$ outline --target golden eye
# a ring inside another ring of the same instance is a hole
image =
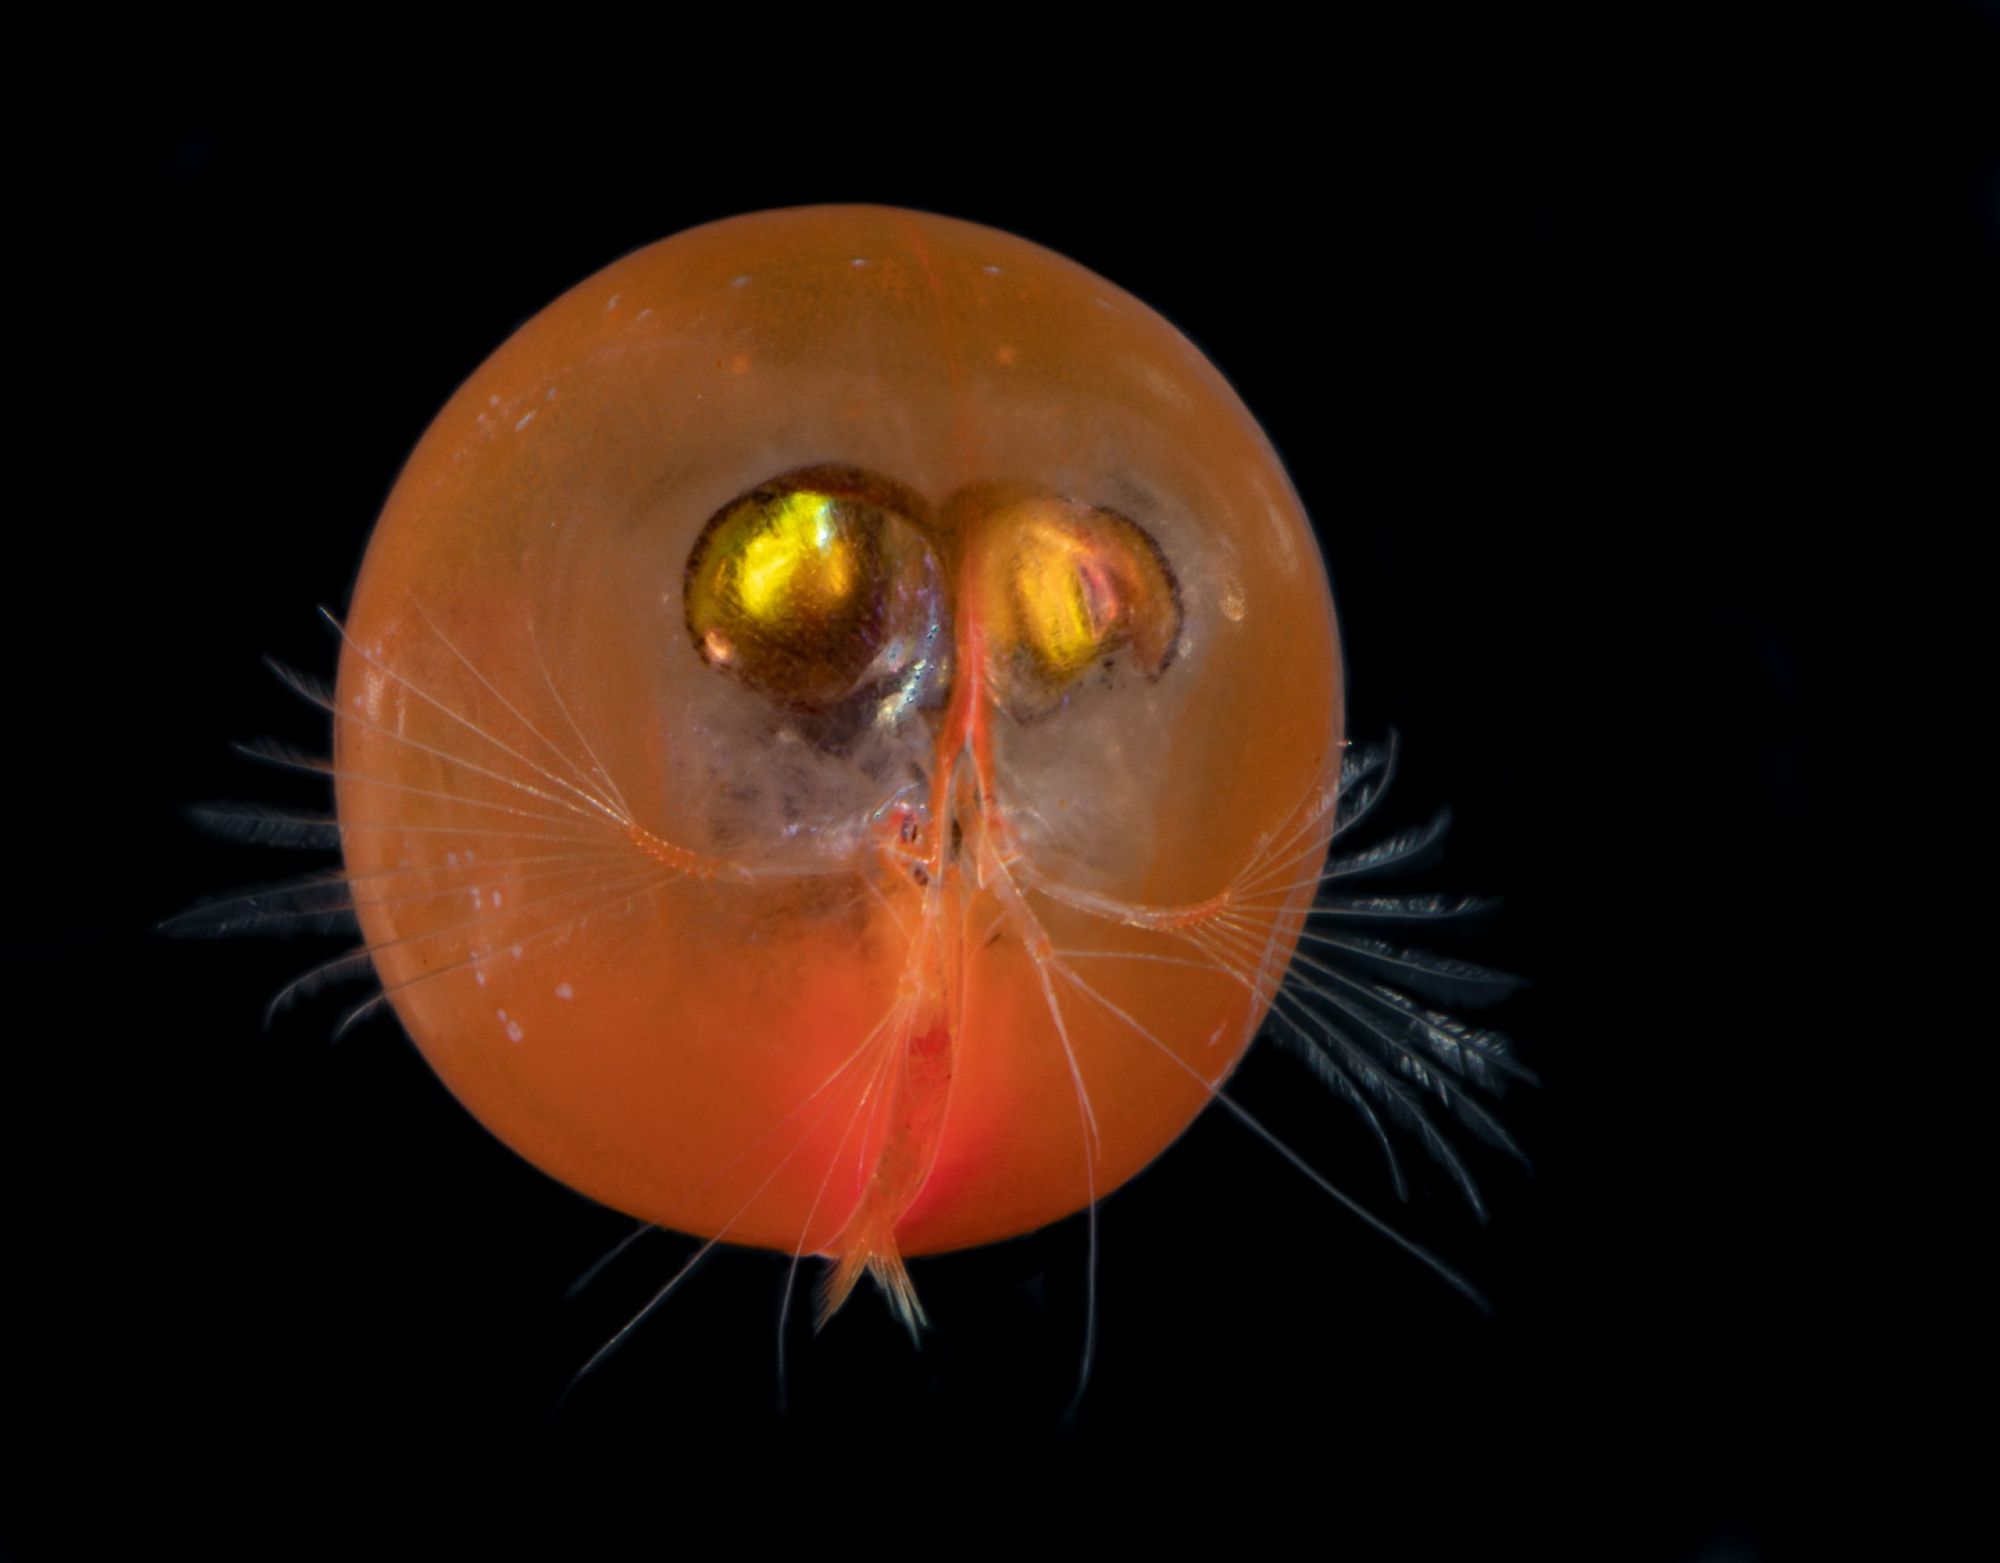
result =
[[[1148,532],[1114,510],[1077,504],[1054,496],[1037,496],[1005,504],[981,520],[978,575],[990,673],[998,699],[1016,715],[1027,715],[1060,699],[1087,669],[1129,649],[1132,661],[1149,678],[1159,677],[1173,656],[1183,617],[1178,585],[1162,551]]]
[[[934,556],[909,519],[922,504],[887,479],[848,468],[810,468],[773,480],[729,502],[709,520],[689,554],[683,599],[688,630],[703,657],[767,696],[800,710],[825,709],[865,686],[899,678],[937,653],[943,601]]]

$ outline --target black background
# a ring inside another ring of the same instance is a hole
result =
[[[1019,1530],[1111,1548],[1215,1537],[1427,1553],[1456,1538],[1550,1554],[1728,1559],[1810,1555],[1854,1385],[1828,1368],[1815,1080],[1846,1057],[1823,903],[1833,770],[1830,564],[1852,514],[1833,381],[1887,315],[1828,274],[1856,232],[1855,192],[1886,197],[1935,286],[1902,299],[1917,328],[1994,290],[1993,28],[1965,6],[1919,40],[1926,92],[1904,151],[1852,158],[1855,97],[1790,97],[1810,71],[1783,50],[1718,67],[1710,50],[1531,29],[1494,56],[1422,35],[1281,81],[1219,65],[1194,84],[1123,72],[909,91],[674,90],[617,123],[472,91],[451,115],[363,82],[322,111],[201,94],[147,98],[82,155],[90,308],[51,306],[87,364],[68,403],[62,503],[20,580],[24,722],[48,768],[27,833],[26,985],[49,1004],[9,1048],[10,1418],[35,1451],[10,1465],[0,1540],[26,1558],[119,1555],[139,1535],[227,1556],[514,1540],[538,1555],[595,1555],[604,1536],[664,1551],[726,1518],[740,1539],[953,1547]],[[724,1250],[596,1377],[557,1407],[566,1378],[691,1248],[650,1237],[575,1302],[564,1288],[630,1227],[520,1164],[454,1105],[389,1020],[327,1045],[337,1004],[259,1024],[268,995],[330,945],[162,941],[151,925],[199,897],[315,864],[203,839],[183,819],[192,802],[312,798],[312,790],[231,757],[231,739],[325,737],[259,665],[264,654],[329,672],[334,650],[312,610],[343,607],[374,513],[430,415],[485,355],[556,293],[632,248],[697,222],[778,204],[861,199],[932,209],[1012,230],[1081,261],[1157,307],[1209,353],[1264,422],[1322,533],[1342,620],[1355,733],[1404,737],[1399,820],[1449,802],[1458,821],[1444,883],[1503,894],[1505,913],[1465,951],[1533,979],[1502,1017],[1545,1082],[1504,1107],[1535,1167],[1474,1157],[1494,1217],[1481,1227],[1423,1163],[1400,1210],[1365,1129],[1265,1043],[1238,1075],[1239,1097],[1337,1181],[1471,1277],[1493,1303],[1482,1317],[1215,1112],[1101,1211],[1100,1357],[1080,1409],[1066,1413],[1083,1333],[1083,1223],[916,1269],[937,1326],[915,1352],[866,1294],[816,1340],[794,1325],[788,1411],[773,1376],[780,1260]],[[1974,362],[1991,310],[1944,342]]]

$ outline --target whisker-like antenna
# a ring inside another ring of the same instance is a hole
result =
[[[1006,867],[1000,866],[991,884],[997,896],[1018,922],[1062,1050],[1074,1090],[1081,1123],[1086,1197],[1087,1249],[1085,1334],[1077,1385],[1066,1414],[1073,1416],[1086,1390],[1095,1358],[1098,1308],[1097,1296],[1099,1253],[1096,1164],[1101,1153],[1101,1134],[1066,1021],[1049,975],[1051,970],[1067,975],[1052,942]]]
[[[561,1408],[581,1383],[618,1349],[645,1320],[652,1316],[709,1255],[722,1239],[719,1234],[703,1241],[691,1256],[647,1302],[592,1354],[572,1376],[556,1399],[555,1406]]]
[[[306,850],[337,850],[341,842],[340,826],[334,816],[254,805],[221,802],[191,806],[186,816],[206,835],[248,846]]]
[[[1358,1113],[1377,1140],[1389,1169],[1394,1190],[1399,1200],[1408,1201],[1408,1191],[1399,1160],[1384,1126],[1349,1073],[1323,1048],[1315,1045],[1301,1022],[1278,1006],[1274,1006],[1273,1014],[1287,1032],[1301,1043],[1300,1054],[1318,1077]],[[1284,1002],[1287,995],[1280,993],[1279,1004]]]
[[[1326,1016],[1305,1010],[1311,1026],[1299,1028],[1298,1035],[1310,1045],[1338,1054],[1344,1065],[1361,1086],[1389,1106],[1400,1126],[1415,1133],[1427,1152],[1450,1173],[1476,1216],[1486,1220],[1486,1209],[1472,1177],[1451,1146],[1415,1100],[1398,1083],[1383,1074],[1377,1064]]]
[[[439,641],[521,726],[564,764],[582,785],[576,790],[613,818],[629,818],[629,812],[597,795],[594,790],[599,785],[563,750],[544,735],[491,681],[440,627],[425,606],[412,595],[409,599],[416,611]]]
[[[1236,879],[1230,898],[1235,903],[1269,898],[1268,880],[1307,860],[1323,862],[1330,847],[1365,822],[1383,798],[1394,775],[1399,749],[1399,738],[1393,730],[1386,744],[1363,747],[1348,746],[1343,754],[1340,778],[1332,788],[1316,787],[1293,810],[1294,823],[1287,832],[1276,834],[1258,848]],[[1280,900],[1302,885],[1294,885],[1275,892]]]
[[[1311,940],[1315,945],[1337,949],[1389,970],[1401,983],[1439,1001],[1461,1005],[1482,1006],[1500,1001],[1523,985],[1523,979],[1459,959],[1401,948],[1383,941],[1348,935],[1313,934]]]
[[[1431,927],[1447,922],[1468,921],[1490,914],[1499,904],[1494,899],[1468,895],[1431,893],[1410,895],[1355,897],[1325,896],[1310,908],[1307,916],[1381,924],[1416,923]],[[1308,929],[1307,938],[1321,937]]]
[[[765,1178],[713,1235],[707,1238],[684,1265],[576,1371],[556,1402],[561,1406],[582,1381],[619,1348],[667,1300],[694,1269],[724,1239],[810,1139],[812,1133],[835,1106],[830,1100]],[[807,1099],[808,1103],[827,1089],[867,1049],[865,1042]]]
[[[1387,795],[1395,776],[1400,753],[1400,735],[1392,727],[1385,744],[1349,749],[1344,756],[1335,811],[1336,821],[1331,840],[1337,841],[1365,823]]]
[[[573,1301],[589,1288],[599,1276],[647,1235],[662,1230],[656,1223],[648,1221],[641,1223],[588,1266],[570,1285],[564,1293],[564,1301]]]
[[[1352,1101],[1348,1087],[1356,1083],[1388,1106],[1400,1125],[1416,1134],[1428,1153],[1453,1176],[1476,1215],[1485,1220],[1486,1211],[1470,1173],[1421,1106],[1397,1081],[1383,1074],[1373,1058],[1334,1017],[1312,1007],[1312,1001],[1327,1004],[1361,1026],[1395,1067],[1487,1139],[1512,1149],[1513,1143],[1490,1115],[1461,1092],[1452,1092],[1408,1049],[1340,995],[1298,974],[1311,969],[1352,990],[1372,986],[1301,951],[1294,954],[1292,970],[1273,1010],[1289,1023],[1278,1040],[1292,1043],[1328,1084]],[[1233,937],[1224,919],[1220,927],[1202,930],[1202,937],[1226,955]],[[1393,1168],[1400,1196],[1405,1194],[1400,1170]],[[1370,1114],[1370,1128],[1379,1128]]]
[[[267,931],[289,919],[298,919],[307,926],[301,931],[321,931],[311,926],[312,919],[324,919],[326,931],[343,931],[352,924],[352,904],[345,875],[336,869],[205,899],[159,922],[158,928],[161,933],[185,937],[232,937],[248,931]]]
[[[1367,1012],[1312,978],[1298,977],[1294,986],[1315,998],[1333,1004],[1380,1037],[1382,1044],[1405,1060],[1406,1071],[1420,1076],[1429,1073],[1422,1061],[1386,1029],[1385,1021],[1393,1020],[1438,1063],[1459,1077],[1472,1079],[1497,1092],[1500,1083],[1485,1076],[1485,1063],[1519,1078],[1529,1078],[1509,1056],[1507,1039],[1500,1033],[1475,1029],[1432,1011],[1419,1011],[1409,998],[1386,984],[1363,978],[1311,955],[1295,956],[1294,971],[1312,971],[1373,1007]],[[1426,1026],[1426,1018],[1451,1022],[1451,1028]],[[1466,1055],[1468,1044],[1474,1050],[1470,1064]]]
[[[204,833],[244,845],[306,850],[338,850],[347,836],[371,832],[393,832],[400,835],[466,835],[469,828],[461,824],[390,821],[342,821],[335,814],[271,808],[250,804],[216,803],[191,806],[187,815]],[[601,831],[524,831],[481,825],[477,832],[482,839],[586,843],[604,840]]]
[[[382,991],[348,1012],[335,1026],[332,1039],[338,1041],[357,1024],[399,994],[463,970],[476,968],[498,956],[501,946],[518,949],[571,929],[594,909],[588,905],[580,911],[564,916],[534,932],[492,940],[485,949],[391,985],[385,985]],[[631,889],[618,905],[627,905],[673,877],[671,871],[652,864],[614,881],[577,887],[576,891],[538,899],[535,904],[586,891],[601,895],[609,891]],[[472,920],[372,946],[367,953],[372,955],[383,949],[420,943],[472,925]]]
[[[593,880],[522,900],[498,913],[510,923],[522,913],[571,896],[618,888],[626,884],[658,876],[663,882],[672,872],[652,863],[627,856],[607,855],[611,861],[624,861],[627,871],[607,879]],[[375,943],[368,947],[370,953],[412,946],[490,924],[495,912],[481,907],[480,915]],[[473,893],[474,886],[449,886],[438,890],[356,903],[357,909]],[[515,883],[530,883],[569,876],[557,870],[534,876],[521,876]],[[520,942],[510,934],[489,931],[488,939],[495,946]]]
[[[1485,1313],[1492,1311],[1482,1295],[1463,1278],[1421,1246],[1399,1232],[1339,1188],[1309,1164],[1296,1151],[1220,1087],[1215,1086],[1129,1014],[1070,973],[1069,980],[1201,1085],[1211,1100],[1221,1103],[1229,1112],[1326,1193],[1370,1227],[1430,1269]]]
[[[1330,847],[1376,813],[1394,775],[1398,744],[1393,734],[1387,745],[1346,754],[1339,787],[1311,794],[1295,811],[1290,829],[1262,842],[1227,891],[1209,900],[1175,906],[1136,904],[1049,880],[1017,852],[1004,866],[1032,891],[1095,918],[1171,937],[1191,952],[1185,956],[1144,949],[1052,949],[1047,952],[1056,973],[1195,1075],[1179,1056],[1068,966],[1072,960],[1139,961],[1217,973],[1243,987],[1266,1012],[1269,1029],[1360,1115],[1384,1153],[1398,1198],[1408,1198],[1407,1180],[1378,1107],[1415,1138],[1457,1185],[1475,1215],[1485,1220],[1486,1208],[1467,1167],[1425,1107],[1433,1099],[1485,1141],[1525,1161],[1517,1143],[1464,1085],[1497,1092],[1507,1079],[1533,1079],[1513,1058],[1506,1036],[1425,1007],[1381,978],[1389,978],[1432,1000],[1463,1005],[1494,1003],[1520,987],[1520,979],[1473,963],[1391,943],[1366,929],[1432,927],[1486,916],[1496,904],[1481,897],[1431,893],[1329,894],[1332,884],[1416,870],[1435,860],[1450,825],[1449,811],[1355,851],[1333,854]],[[1477,1301],[1471,1287],[1322,1179],[1287,1146],[1276,1145],[1302,1170]],[[1274,939],[1292,930],[1292,957],[1274,992],[1264,987]],[[1238,1118],[1249,1118],[1220,1091],[1212,1091]],[[1309,905],[1295,905],[1306,891],[1319,892]]]
[[[893,1005],[859,1045],[810,1092],[772,1126],[699,1181],[679,1191],[678,1198],[686,1198],[703,1191],[778,1134],[855,1067],[882,1038],[897,1009]],[[869,1088],[858,1096],[854,1113],[830,1157],[827,1171],[793,1252],[791,1271],[795,1274],[798,1258],[827,1186],[863,1105],[868,1101],[886,1063],[887,1049],[878,1050],[885,1055],[877,1060]],[[649,1231],[661,1229],[649,1222],[626,1236],[573,1283],[566,1296],[574,1299],[605,1269]],[[692,1265],[692,1260],[633,1319],[571,1379],[571,1388],[678,1285]],[[804,1144],[835,1105],[830,1101],[802,1132],[792,1149],[773,1169],[759,1189],[731,1220],[733,1225]],[[780,1324],[789,1306],[790,1278]],[[782,1381],[783,1346],[780,1340],[780,1377]]]
[[[621,813],[591,791],[555,774],[522,754],[403,674],[389,667],[354,641],[339,620],[323,607],[320,613],[340,636],[341,640],[368,664],[455,723],[527,768],[552,786],[558,787],[614,825],[623,826],[631,824],[629,815]],[[346,719],[352,714],[333,710],[331,714]],[[397,736],[391,729],[386,736]]]
[[[575,719],[566,700],[552,678],[540,650],[536,623],[531,613],[526,621],[531,653],[540,677],[568,727],[577,740],[619,811],[627,819],[634,817],[615,780],[598,757],[587,736]]]
[[[270,742],[256,741],[232,744],[233,750],[246,758],[283,769],[381,788],[408,796],[426,798],[458,807],[478,808],[575,830],[575,820],[572,816],[549,814],[462,793],[423,787],[336,766],[333,762],[309,755],[290,746]],[[342,829],[355,828],[344,823]]]
[[[294,932],[301,923],[310,929],[328,916],[350,920],[359,910],[476,893],[480,885],[434,882],[455,875],[475,880],[501,869],[541,868],[540,872],[510,874],[505,888],[535,883],[587,864],[632,859],[631,851],[604,847],[591,850],[383,868],[360,873],[329,870],[200,902],[162,922],[161,931],[179,935],[224,936],[250,932]],[[355,895],[356,887],[387,886],[391,881],[411,879],[430,881],[418,889],[363,897]]]
[[[1430,1269],[1483,1313],[1491,1315],[1491,1306],[1476,1288],[1424,1248],[1394,1229],[1324,1177],[1278,1136],[1247,1111],[1225,1091],[1216,1090],[1212,1097],[1249,1129],[1268,1144],[1323,1191],[1378,1233],[1388,1239]]]
[[[1060,1006],[1042,959],[1036,958],[1037,975],[1060,1040],[1076,1094],[1081,1122],[1086,1190],[1085,1216],[1087,1225],[1086,1304],[1085,1336],[1077,1383],[1067,1414],[1073,1415],[1086,1390],[1094,1362],[1097,1326],[1097,1294],[1099,1251],[1096,1170],[1100,1141],[1096,1118]],[[1044,951],[1050,947],[1037,926]]]
[[[1300,860],[1322,860],[1333,835],[1332,815],[1337,803],[1337,794],[1326,788],[1304,799],[1296,811],[1298,823],[1262,842],[1236,878],[1235,889],[1257,884],[1272,876],[1290,871]]]
[[[426,743],[395,728],[342,709],[331,699],[313,694],[289,669],[274,661],[267,662],[274,672],[311,702],[318,705],[337,721],[345,722],[426,755],[549,804],[585,821],[594,819],[592,809],[601,812],[606,820],[621,827],[627,823],[608,812],[593,798],[585,797],[584,804],[485,766],[437,745]],[[545,771],[402,679],[397,680],[471,732],[499,748],[502,753],[570,793],[576,793],[574,785]]]
[[[1489,1028],[1473,1027],[1443,1012],[1421,1008],[1407,996],[1386,985],[1358,978],[1331,965],[1318,968],[1370,1009],[1365,1023],[1377,1027],[1399,1025],[1406,1036],[1447,1070],[1498,1096],[1509,1079],[1530,1085],[1539,1084],[1537,1076],[1512,1056],[1512,1042],[1502,1033]],[[1360,1011],[1350,1011],[1361,1021]]]
[[[1374,846],[1355,853],[1336,856],[1329,861],[1318,881],[1323,884],[1392,872],[1413,872],[1433,864],[1449,831],[1452,817],[1449,808],[1443,808],[1428,824],[1399,831]]]

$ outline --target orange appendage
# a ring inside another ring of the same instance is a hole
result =
[[[704,856],[679,847],[637,824],[627,824],[626,836],[644,855],[672,871],[711,881],[724,879],[748,883],[756,877],[753,871],[725,860]]]

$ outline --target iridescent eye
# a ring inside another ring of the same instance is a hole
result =
[[[977,575],[990,676],[1001,702],[1015,715],[1028,715],[1060,699],[1090,667],[1107,665],[1124,650],[1146,678],[1158,677],[1172,658],[1184,619],[1178,584],[1158,544],[1145,530],[1114,510],[1043,495],[1005,502],[982,518],[977,546]]]
[[[803,711],[823,710],[858,692],[906,682],[943,654],[947,627],[936,557],[909,519],[922,504],[887,480],[850,469],[814,468],[773,480],[729,502],[707,523],[688,558],[683,600],[687,626],[702,657],[769,697]]]

